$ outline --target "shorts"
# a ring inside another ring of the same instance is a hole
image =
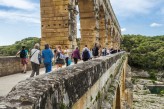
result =
[[[21,64],[24,65],[28,63],[28,62],[27,58],[21,58]]]

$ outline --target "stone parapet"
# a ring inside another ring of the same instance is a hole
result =
[[[94,109],[98,108],[101,105],[98,99],[100,98],[101,93],[108,82],[112,83],[108,81],[112,81],[116,78],[120,78],[116,76],[121,75],[121,72],[119,68],[123,68],[121,66],[125,52],[121,52],[110,56],[102,57],[82,63],[64,68],[59,71],[55,71],[49,74],[42,75],[19,82],[11,91],[6,97],[5,100],[1,101],[0,103],[0,107],[5,107],[2,109],[71,109],[69,108],[76,109],[85,109],[89,108]]]
[[[9,75],[19,73],[22,71],[22,67],[21,69],[22,66],[20,60],[20,58],[18,57],[0,57],[0,77]],[[28,63],[27,70],[31,70],[31,65],[29,61]]]

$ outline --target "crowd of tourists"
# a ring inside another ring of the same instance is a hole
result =
[[[32,69],[32,73],[31,73],[30,77],[32,77],[35,75],[39,75],[39,71],[41,63],[43,63],[45,67],[45,73],[48,73],[52,71],[52,66],[55,65],[56,67],[56,69],[62,68],[65,64],[67,66],[71,65],[72,60],[75,63],[73,64],[77,64],[79,60],[87,61],[100,56],[104,56],[118,52],[118,50],[114,50],[113,48],[107,49],[109,48],[103,48],[99,45],[96,42],[94,46],[94,47],[89,49],[86,44],[84,48],[83,47],[81,54],[78,47],[75,48],[75,50],[70,50],[68,46],[65,46],[65,48],[62,48],[62,46],[57,46],[53,51],[48,44],[46,44],[44,49],[41,51],[38,43],[37,42],[34,46],[34,48],[30,50],[30,53],[28,53],[28,51],[25,46],[22,46],[22,48],[16,55],[16,57],[19,53],[21,60],[21,62],[23,66],[22,69],[22,73],[26,73],[27,66],[28,62],[28,60],[30,60]]]

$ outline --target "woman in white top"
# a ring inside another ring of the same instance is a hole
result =
[[[30,76],[31,77],[33,77],[35,74],[36,71],[36,75],[39,75],[40,62],[38,61],[40,61],[39,58],[41,59],[41,56],[39,48],[39,44],[37,42],[34,46],[35,47],[31,50],[31,54],[30,58],[31,56],[30,62],[31,60],[32,72]]]

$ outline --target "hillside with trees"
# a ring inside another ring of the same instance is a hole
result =
[[[26,49],[29,50],[32,48],[33,48],[34,44],[36,43],[40,43],[40,38],[34,37],[28,37],[30,38],[26,38],[20,41],[16,41],[14,44],[7,46],[0,46],[0,56],[15,56],[16,53],[20,50],[22,46],[26,46]]]
[[[154,69],[159,71],[164,70],[164,36],[146,37],[147,36],[137,35],[124,35],[123,38],[122,45],[122,49],[123,49],[130,53],[129,56],[129,62],[130,66],[132,66],[138,68],[147,70]]]

